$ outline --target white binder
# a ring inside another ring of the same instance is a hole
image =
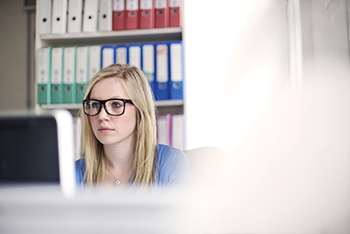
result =
[[[116,49],[116,63],[123,64],[127,64],[127,50],[126,46],[117,46]]]
[[[84,10],[83,21],[83,32],[95,32],[97,31],[97,27],[98,9],[98,0],[85,0]]]
[[[82,24],[82,7],[83,3],[82,0],[69,0],[68,7],[68,17],[67,22],[68,20],[68,26],[67,32],[70,33],[77,33],[81,32]]]
[[[51,32],[51,14],[52,4],[52,0],[42,0],[40,1],[39,12],[40,16],[39,17],[39,34],[41,35],[46,34],[50,34]]]
[[[128,51],[129,59],[128,63],[130,66],[134,66],[140,69],[141,69],[141,45],[139,44],[130,44],[128,47]]]
[[[95,46],[90,46],[89,49],[89,80],[91,80],[96,73],[101,69],[101,46],[97,45]]]
[[[112,31],[112,0],[100,0],[99,14],[98,25],[98,30],[101,31]]]
[[[52,34],[62,34],[66,33],[67,12],[67,0],[53,0],[52,11]]]

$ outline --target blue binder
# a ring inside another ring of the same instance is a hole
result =
[[[169,80],[169,44],[166,42],[157,42],[159,43],[155,43],[155,63],[156,67],[155,71],[156,83],[155,94],[156,100],[168,100],[169,98],[169,84],[168,86]]]
[[[183,90],[184,90],[183,86],[184,74],[183,49],[183,45],[182,41],[173,41],[169,43],[169,78],[170,99],[173,100],[183,100],[184,98]]]
[[[116,57],[115,50],[116,46],[114,45],[105,45],[101,47],[101,68],[103,68],[107,67],[112,64],[116,63]]]
[[[155,47],[154,43],[145,43],[140,47],[142,47],[141,51],[142,55],[141,64],[141,69],[146,77],[150,86],[152,92],[154,97],[155,97]]]

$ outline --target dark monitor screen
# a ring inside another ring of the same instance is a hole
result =
[[[56,119],[52,116],[15,116],[0,116],[0,183],[36,183],[40,182],[47,183],[59,183],[60,179],[59,170],[59,154],[58,147],[57,124]]]

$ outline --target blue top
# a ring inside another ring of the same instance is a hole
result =
[[[184,152],[178,149],[174,148],[170,146],[158,144],[157,147],[158,148],[159,156],[156,168],[156,173],[155,184],[162,188],[167,187],[180,186],[184,188],[188,188],[191,182],[191,178],[190,167],[188,159]],[[84,173],[85,169],[85,159],[83,158],[75,161],[76,173],[76,178],[78,186],[81,186],[85,184],[83,180]],[[131,180],[129,187],[133,182]]]

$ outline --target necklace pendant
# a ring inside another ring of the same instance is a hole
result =
[[[120,185],[118,184],[122,183],[118,180],[116,180],[115,184],[116,182],[116,185]]]

